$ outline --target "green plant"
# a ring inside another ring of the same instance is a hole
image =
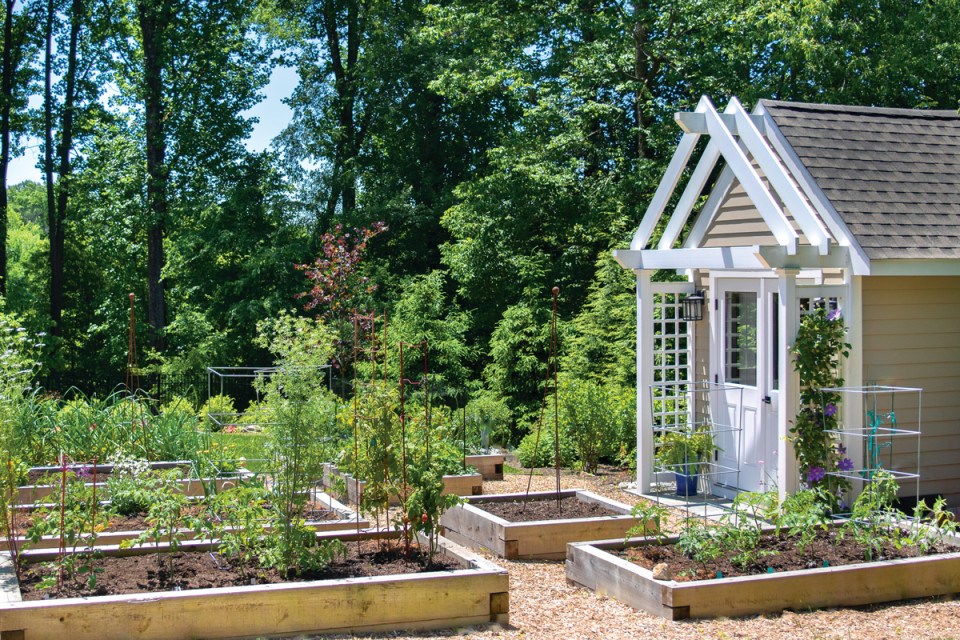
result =
[[[437,540],[440,529],[440,518],[446,510],[462,502],[462,498],[454,495],[443,495],[443,469],[432,457],[432,452],[423,450],[420,454],[411,456],[407,477],[413,492],[407,497],[404,521],[399,524],[405,529],[408,523],[413,533],[422,533],[429,543],[425,561],[428,566],[432,563],[437,547]]]
[[[689,520],[677,538],[677,546],[683,553],[696,562],[703,564],[713,561],[720,557],[724,552],[723,538],[718,527],[703,520],[694,518]]]
[[[71,579],[84,578],[89,589],[95,587],[97,574],[102,571],[95,562],[101,555],[95,548],[99,533],[108,525],[108,513],[99,507],[98,501],[103,498],[96,485],[88,482],[92,477],[85,468],[79,472],[70,471],[50,475],[40,480],[41,484],[48,484],[52,487],[51,496],[56,498],[57,502],[51,506],[40,506],[33,511],[33,522],[26,532],[26,537],[31,544],[36,544],[45,536],[59,536],[68,553],[59,558],[56,573],[58,580],[46,585],[53,586],[58,582],[61,575]]]
[[[702,461],[711,459],[714,452],[717,448],[711,433],[705,430],[697,429],[690,431],[664,431],[657,439],[656,461],[665,468],[684,475],[698,475]]]
[[[240,482],[237,486],[209,497],[204,502],[204,508],[200,515],[193,519],[193,528],[196,533],[218,543],[218,553],[236,562],[242,577],[247,578],[252,566],[264,556],[268,547],[266,528],[273,514],[268,505],[270,493],[260,482]]]
[[[198,417],[202,424],[206,426],[209,430],[215,432],[220,431],[227,422],[233,422],[239,415],[235,407],[233,398],[225,395],[216,395],[210,397],[199,410]]]
[[[853,503],[850,517],[840,529],[839,537],[850,535],[865,548],[865,560],[870,561],[882,550],[884,542],[893,541],[893,535],[900,535],[899,517],[893,513],[893,504],[896,499],[899,486],[894,476],[888,471],[881,469],[874,472],[870,481]]]
[[[658,543],[662,543],[667,535],[666,526],[667,519],[670,513],[670,509],[658,503],[647,501],[643,501],[636,504],[631,510],[631,515],[641,521],[639,524],[629,529],[625,535],[625,539],[638,536],[647,536],[649,532],[648,523],[652,521],[654,525],[653,537],[657,540]]]
[[[537,439],[537,423],[533,424],[530,431],[521,441],[516,450],[517,459],[523,467],[530,468],[553,467],[555,463],[555,435],[552,421],[545,420],[540,427],[539,443]],[[577,459],[577,452],[576,445],[566,433],[560,430],[560,466],[571,466]]]
[[[626,431],[624,424],[631,424],[635,427],[635,409],[634,392],[626,393],[616,385],[602,384],[594,380],[563,376],[559,383],[560,423],[563,431],[577,447],[578,457],[583,469],[588,472],[595,472],[602,457],[611,461],[616,455],[621,444],[620,436]]]
[[[112,510],[119,515],[130,516],[146,511],[150,504],[153,481],[151,477],[152,473],[148,461],[130,458],[122,458],[114,461],[114,468],[107,480],[107,491],[110,497]]]
[[[302,514],[311,490],[321,478],[322,464],[331,451],[331,439],[336,433],[335,415],[336,401],[325,389],[325,368],[333,353],[333,336],[327,327],[319,321],[282,314],[277,320],[259,324],[260,344],[274,353],[276,369],[269,377],[261,377],[255,382],[275,418],[266,430],[269,474],[272,480],[272,503],[278,518],[275,534],[270,539],[273,546],[272,562],[284,573],[290,574],[324,559],[325,550],[303,551],[304,542],[310,538],[311,532],[304,526]]]
[[[510,440],[513,414],[509,406],[503,399],[488,391],[482,391],[468,402],[465,409],[467,450],[473,453],[481,453],[488,449],[494,444],[507,445]]]
[[[800,408],[790,432],[802,479],[811,488],[823,485],[828,490],[817,493],[835,510],[842,500],[842,492],[849,489],[849,481],[828,472],[852,466],[842,446],[831,432],[838,431],[840,393],[823,390],[839,388],[844,384],[840,374],[841,360],[849,355],[850,345],[845,342],[846,329],[839,310],[829,311],[822,307],[813,310],[802,319],[792,350],[794,357],[794,368],[800,379]]]
[[[163,568],[163,555],[161,543],[165,541],[168,546],[166,555],[168,562],[167,566],[168,572],[172,575],[174,566],[173,552],[178,550],[185,533],[186,520],[184,510],[189,501],[178,484],[181,476],[179,469],[150,472],[149,482],[145,483],[149,502],[146,518],[148,526],[136,539],[123,541],[120,546],[125,548],[150,542],[154,544],[158,567]]]

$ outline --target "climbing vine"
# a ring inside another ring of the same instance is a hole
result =
[[[851,471],[853,465],[839,439],[834,435],[839,425],[839,393],[822,389],[842,387],[844,381],[840,374],[841,359],[849,355],[850,346],[845,340],[847,330],[839,309],[829,311],[824,308],[817,308],[802,319],[792,351],[794,358],[794,368],[800,379],[800,408],[790,432],[802,480],[808,487],[817,491],[821,498],[834,509],[841,505],[843,491],[849,488],[849,481],[829,473],[837,471]]]

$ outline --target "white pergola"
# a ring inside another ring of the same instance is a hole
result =
[[[658,269],[685,271],[691,278],[695,270],[776,274],[779,305],[778,343],[787,355],[799,325],[797,275],[806,270],[843,269],[844,279],[844,313],[855,347],[847,361],[847,383],[856,385],[859,367],[859,332],[860,277],[870,273],[870,261],[761,104],[751,115],[735,97],[720,114],[708,98],[703,96],[693,112],[677,113],[674,118],[684,133],[628,249],[614,251],[615,258],[625,268],[635,271],[637,279],[638,488],[649,492],[653,477],[652,456],[653,447],[652,408],[645,395],[653,383],[654,316],[652,306],[658,283],[651,283],[651,273]],[[736,181],[740,183],[775,239],[775,245],[708,247],[701,246],[724,198]],[[793,371],[791,357],[779,357],[780,394],[777,483],[781,495],[795,490],[797,475],[795,456],[786,437],[799,397],[799,381]],[[710,138],[678,201],[655,248],[648,246],[702,136]],[[682,245],[675,247],[712,172],[722,157],[726,164]]]

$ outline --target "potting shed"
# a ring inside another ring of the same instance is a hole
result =
[[[750,113],[734,97],[721,114],[705,96],[693,111],[674,115],[683,135],[629,248],[613,252],[618,262],[637,276],[638,488],[646,493],[654,482],[654,426],[669,405],[654,400],[659,385],[692,382],[714,385],[730,415],[737,415],[739,440],[716,455],[739,472],[730,481],[714,483],[720,492],[778,488],[782,495],[798,488],[798,470],[787,435],[799,403],[799,382],[789,353],[803,313],[820,305],[839,312],[849,329],[850,354],[842,363],[846,386],[883,385],[922,388],[922,430],[918,457],[915,445],[895,454],[892,465],[921,467],[918,493],[944,495],[952,508],[960,505],[960,116],[957,112],[812,104],[762,100]],[[854,393],[841,409],[846,424],[863,422],[863,398]],[[672,270],[685,276],[686,282],[654,282],[651,277],[657,270]],[[864,464],[864,446],[851,442],[851,456],[857,466]],[[706,141],[697,163],[687,167],[701,138]],[[920,415],[920,400],[908,400],[906,408]],[[676,199],[674,193],[683,177],[690,176]]]

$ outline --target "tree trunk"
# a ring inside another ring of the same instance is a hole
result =
[[[143,92],[147,171],[147,257],[148,297],[147,320],[153,332],[153,347],[159,353],[163,352],[165,344],[163,333],[166,325],[166,315],[164,285],[161,274],[164,263],[163,241],[165,224],[168,213],[168,170],[166,164],[166,143],[164,125],[163,80],[166,54],[164,44],[165,32],[169,25],[170,17],[170,6],[163,0],[141,0],[138,4],[138,14],[143,44],[144,81]]]
[[[11,111],[13,96],[14,60],[13,25],[13,11],[16,0],[4,0],[5,11],[4,18],[4,38],[2,54],[2,74],[0,74],[0,296],[7,296],[7,246],[8,208],[7,179],[11,148]]]
[[[76,101],[77,51],[84,12],[84,0],[73,0],[71,7],[69,39],[63,110],[61,123],[60,140],[58,148],[59,162],[59,171],[56,206],[53,217],[49,220],[50,262],[50,312],[54,335],[63,335],[61,326],[63,305],[65,262],[65,224],[67,216],[71,184],[74,110]]]

